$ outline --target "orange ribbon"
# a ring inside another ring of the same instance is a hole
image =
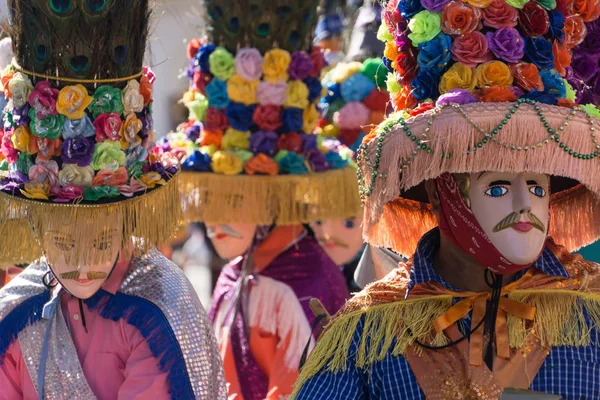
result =
[[[465,292],[459,293],[447,291],[455,297],[466,297],[453,306],[445,313],[434,321],[434,328],[438,334],[448,328],[464,317],[472,310],[472,326],[476,326],[485,318],[487,301],[491,298],[491,292],[481,293]],[[536,312],[535,307],[512,300],[506,297],[500,297],[496,320],[496,339],[497,355],[507,360],[510,356],[510,350],[508,337],[507,314],[511,314],[525,320],[533,320]],[[483,336],[484,328],[483,323],[470,337],[469,359],[472,366],[480,366],[483,358]],[[507,295],[513,291],[521,284],[533,276],[535,270],[531,269],[527,274],[517,281],[505,286],[502,290],[501,296]]]

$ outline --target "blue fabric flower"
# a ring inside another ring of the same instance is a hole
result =
[[[397,7],[401,15],[404,19],[408,19],[425,9],[422,5],[420,0],[399,0]]]
[[[525,38],[525,54],[527,58],[541,70],[554,68],[554,57],[552,51],[552,43],[543,37],[537,37],[535,38]]]
[[[327,163],[331,169],[337,169],[344,168],[347,164],[348,162],[341,157],[339,153],[331,150],[325,154],[325,159]]]
[[[205,72],[210,72],[209,61],[209,57],[216,48],[216,45],[212,43],[208,43],[201,46],[198,50],[194,58],[194,64],[200,71]]]
[[[235,129],[241,131],[248,131],[253,124],[252,117],[255,107],[255,105],[247,106],[243,104],[234,102],[230,102],[230,103],[226,110],[226,115],[228,119],[231,126]]]
[[[304,134],[303,137],[303,153],[307,153],[311,151],[312,150],[317,150],[318,148],[318,136],[313,134]]]
[[[566,98],[566,88],[564,79],[560,75],[556,69],[553,68],[551,69],[541,71],[539,75],[542,80],[544,87],[544,93],[550,94],[557,98]]]
[[[321,97],[322,90],[322,86],[320,81],[316,78],[310,77],[307,78],[303,80],[304,83],[307,87],[309,91],[309,96],[308,98],[310,103],[312,103]]]
[[[303,125],[303,110],[298,108],[293,107],[289,107],[284,109],[281,116],[282,122],[282,132],[288,133],[289,132],[301,132]]]
[[[556,105],[557,103],[557,98],[554,96],[550,94],[535,89],[531,91],[526,93],[525,94],[525,95],[521,97],[524,98],[534,100],[543,103],[552,105]]]
[[[136,146],[130,146],[126,151],[125,149],[126,157],[125,165],[127,170],[137,163],[145,161],[148,157],[148,152],[146,148],[140,144],[136,144]]]
[[[80,119],[74,120],[67,119],[66,117],[63,129],[63,137],[66,139],[73,138],[78,136],[89,137],[95,136],[95,129],[91,121],[87,115]]]
[[[376,88],[376,84],[370,79],[364,75],[360,73],[356,73],[345,80],[341,85],[341,95],[345,102],[361,102],[364,98],[370,94],[372,90]]]
[[[213,78],[209,84],[205,87],[206,95],[209,101],[209,106],[219,109],[226,109],[230,102],[227,92],[227,85],[225,82],[215,78]]]
[[[293,152],[289,152],[285,155],[277,160],[281,172],[297,175],[302,174],[307,174],[308,172],[303,157]]]
[[[438,84],[440,77],[438,70],[431,68],[429,69],[420,69],[416,76],[411,83],[411,88],[413,91],[414,98],[418,101],[423,101],[427,99],[435,99],[439,96]]]
[[[195,150],[192,154],[187,157],[181,164],[182,169],[186,171],[194,171],[207,172],[211,171],[211,159],[209,155],[198,150]]]
[[[392,61],[385,57],[382,57],[382,62],[385,67],[388,71],[393,73],[394,71],[394,69],[392,65]]]
[[[452,39],[447,35],[443,33],[439,33],[433,40],[419,44],[419,52],[417,60],[417,63],[420,69],[431,68],[435,68],[440,74],[446,67],[451,59],[451,51]]]
[[[341,98],[341,88],[339,84],[330,82],[326,86],[327,92],[324,98],[322,99],[327,103],[332,103],[337,100]]]
[[[562,41],[564,37],[564,32],[565,18],[561,11],[555,11],[553,12],[549,12],[549,29],[548,33],[550,37],[555,40]]]
[[[185,130],[185,133],[188,139],[193,142],[196,142],[200,136],[201,131],[203,127],[201,123],[197,122]]]

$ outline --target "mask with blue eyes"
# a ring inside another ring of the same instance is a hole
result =
[[[362,221],[361,217],[346,219],[334,219],[323,221],[318,221],[311,224],[311,229],[315,232],[315,236],[322,247],[336,265],[341,266],[346,264],[354,260],[363,248],[362,229],[361,225]]]

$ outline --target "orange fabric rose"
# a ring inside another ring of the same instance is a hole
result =
[[[530,91],[536,89],[542,91],[544,87],[540,77],[538,68],[534,64],[522,62],[520,63],[511,65],[511,71],[514,76],[516,84],[525,91]]]
[[[426,112],[427,111],[432,109],[435,107],[434,103],[430,102],[425,102],[420,104],[416,107],[410,111],[410,116],[416,116]]]
[[[395,62],[398,56],[398,50],[395,41],[389,41],[385,43],[385,45],[384,56],[388,59],[394,62]]]
[[[570,49],[578,45],[584,40],[587,30],[583,18],[579,15],[572,15],[567,17],[566,18],[564,28],[565,36],[563,40],[563,44],[569,49]]]
[[[377,127],[376,127],[372,129],[369,134],[366,135],[363,139],[363,143],[367,144],[378,136],[378,131]]]
[[[411,87],[407,85],[403,86],[401,90],[391,95],[391,99],[395,110],[400,111],[405,109],[414,107],[417,103],[417,101],[414,97],[410,88]]]
[[[151,83],[150,84],[150,79],[146,76],[142,76],[140,80],[140,94],[143,96],[144,100],[144,105],[147,105],[152,102],[153,87]]]
[[[475,7],[482,8],[486,8],[495,0],[464,0],[468,3]]]
[[[483,90],[480,97],[480,101],[485,102],[512,102],[516,101],[518,97],[513,92],[506,88],[502,87],[491,87]]]
[[[202,146],[207,146],[214,145],[220,149],[223,136],[223,132],[220,130],[210,131],[206,130],[202,130],[199,140],[199,144]]]
[[[560,44],[558,40],[554,40],[553,46],[552,50],[554,58],[554,67],[563,78],[566,74],[566,69],[571,63],[572,54],[570,50],[565,47],[564,45]]]
[[[261,174],[272,175],[270,176],[277,175],[279,171],[279,167],[276,161],[263,153],[259,153],[258,155],[249,159],[246,163],[244,168],[245,172],[249,175]]]
[[[590,22],[596,20],[600,15],[600,5],[598,0],[567,0],[566,4],[568,9],[571,13],[571,15],[580,15],[585,22]]]
[[[479,8],[473,7],[460,1],[456,0],[447,4],[443,9],[441,23],[441,28],[443,32],[449,35],[462,35],[476,31],[481,29],[482,25],[481,22],[482,14]]]
[[[369,123],[375,125],[377,125],[381,123],[385,118],[385,113],[380,111],[372,111],[370,115]]]
[[[123,166],[115,171],[108,170],[104,169],[97,172],[92,181],[92,186],[117,186],[122,185],[126,183],[128,179],[128,174],[126,168]]]
[[[480,65],[476,69],[476,74],[479,88],[484,88],[497,86],[502,87],[509,87],[513,85],[514,78],[508,66],[504,63],[500,61],[491,61]]]
[[[52,140],[51,139],[35,137],[30,140],[30,154],[37,154],[37,159],[40,159],[46,161],[50,160],[52,157],[61,155],[61,145],[62,143],[60,139],[56,139]]]
[[[557,105],[561,107],[571,108],[576,107],[579,105],[575,102],[569,99],[563,98],[558,98],[557,101]]]
[[[2,75],[1,79],[2,89],[4,93],[7,98],[12,98],[12,94],[9,87],[9,83],[12,78],[13,78],[14,74],[14,70],[10,70],[10,71],[3,75]]]

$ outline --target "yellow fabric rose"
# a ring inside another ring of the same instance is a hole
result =
[[[362,63],[358,62],[351,62],[347,63],[338,64],[330,73],[331,80],[335,83],[341,83],[356,73],[360,72],[362,68]]]
[[[94,175],[94,170],[89,166],[84,167],[80,167],[75,164],[63,164],[62,168],[58,174],[59,182],[60,186],[74,185],[79,186],[88,187],[92,186],[92,183]]]
[[[320,113],[317,110],[314,104],[312,104],[304,110],[303,115],[303,130],[305,133],[309,133],[313,132],[316,127],[320,117]]]
[[[267,52],[264,57],[263,68],[264,80],[270,82],[274,82],[282,80],[288,80],[288,72],[287,72],[291,59],[289,52],[279,49],[274,49]]]
[[[458,88],[473,91],[477,83],[477,79],[474,68],[471,68],[459,62],[457,62],[443,75],[440,81],[439,88],[440,94],[444,94],[453,89]]]
[[[235,154],[230,152],[218,151],[213,156],[211,162],[211,166],[212,170],[216,173],[220,173],[226,175],[236,175],[241,173],[243,169],[243,160]]]
[[[494,2],[494,0],[465,0],[466,2],[475,7],[480,8],[487,8],[490,4]]]
[[[132,113],[127,116],[126,120],[122,123],[121,128],[119,132],[121,148],[123,150],[127,150],[131,145],[140,144],[142,143],[142,138],[137,134],[143,129],[143,123],[139,120],[135,114]]]
[[[509,67],[504,63],[500,61],[490,61],[478,66],[476,70],[476,75],[479,87],[483,89],[490,87],[511,87],[513,83],[514,77]]]
[[[244,150],[250,148],[250,143],[249,139],[250,135],[250,132],[244,132],[236,130],[232,128],[228,128],[225,134],[222,139],[221,148],[225,150]]]
[[[330,124],[323,127],[321,134],[324,137],[336,137],[339,135],[340,129],[336,125]]]
[[[22,73],[18,72],[13,75],[8,84],[9,93],[11,94],[13,102],[14,108],[21,108],[27,103],[29,94],[34,90],[34,88],[28,76]]]
[[[212,144],[208,146],[204,146],[200,147],[200,151],[210,156],[211,157],[218,151],[218,147],[214,144]]]
[[[231,101],[242,103],[248,106],[256,103],[256,90],[258,86],[259,82],[258,80],[249,81],[240,76],[236,74],[231,77],[227,82],[227,93]]]
[[[151,171],[143,175],[138,179],[140,183],[141,183],[145,186],[151,189],[158,185],[162,186],[166,184],[166,182],[161,176],[158,172]]]
[[[293,107],[303,109],[307,108],[309,104],[309,90],[307,86],[301,81],[297,80],[293,80],[288,83],[286,94],[286,98],[283,104],[286,107]]]
[[[47,183],[29,182],[25,184],[24,190],[19,191],[26,197],[30,199],[41,200],[48,200],[48,196],[50,192],[50,185]]]
[[[85,114],[85,110],[93,100],[93,96],[89,96],[87,89],[81,83],[73,86],[67,86],[60,90],[56,104],[57,111],[61,114],[72,120],[82,119]]]
[[[26,127],[20,125],[13,133],[11,139],[14,148],[18,151],[28,153],[29,151],[31,138],[31,134]]]

